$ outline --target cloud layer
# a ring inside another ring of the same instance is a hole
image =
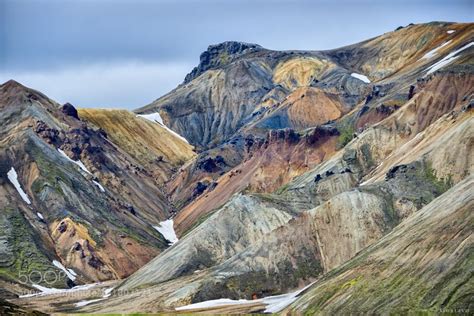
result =
[[[235,40],[256,43],[271,49],[297,49],[316,50],[333,48],[357,42],[392,30],[401,25],[439,20],[446,21],[472,21],[473,0],[378,0],[344,0],[340,1],[318,0],[0,0],[0,80],[15,79],[47,93],[52,97],[61,101],[66,100],[82,106],[111,106],[135,108],[158,97],[177,85],[199,60],[199,55],[209,45],[228,40]]]
[[[146,105],[158,97],[175,88],[177,84],[181,82],[186,74],[193,66],[185,63],[157,63],[124,62],[120,63],[95,64],[66,67],[52,70],[39,70],[32,72],[25,71],[0,73],[0,82],[4,82],[12,78],[29,87],[39,90],[60,103],[70,102],[79,107],[118,108],[127,108],[131,109]]]

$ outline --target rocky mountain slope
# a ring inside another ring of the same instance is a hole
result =
[[[340,267],[332,271],[314,285],[288,309],[288,314],[316,313],[343,314],[356,310],[362,313],[405,313],[415,310],[428,312],[455,313],[467,313],[472,307],[472,272],[469,267],[473,265],[472,240],[472,224],[474,197],[472,189],[474,178],[470,176],[406,220],[389,234]]]
[[[118,279],[109,285],[91,285],[97,291],[79,290],[81,299],[53,293],[15,299],[18,263],[2,262],[2,279],[9,301],[30,310],[49,312],[194,312],[217,313],[265,312],[338,314],[469,310],[472,293],[469,265],[472,260],[472,211],[472,173],[474,169],[474,25],[436,22],[405,27],[358,44],[327,51],[272,51],[255,44],[228,42],[210,46],[181,85],[155,102],[131,113],[126,111],[80,109],[77,116],[71,105],[60,106],[37,92],[10,81],[2,86],[2,144],[1,191],[8,213],[22,217],[20,224],[5,215],[2,251],[16,262],[48,270],[54,258],[79,274],[76,283]],[[169,232],[158,226],[169,217],[179,239],[168,248]],[[7,174],[12,166],[16,169],[22,194]],[[20,227],[31,239],[20,239],[12,227]],[[12,249],[26,249],[27,258],[14,256]],[[85,258],[74,254],[78,243],[85,251]],[[92,269],[88,261],[97,259],[104,265]]]
[[[185,141],[169,132],[159,124],[154,124],[145,118],[137,116],[130,112],[125,110],[78,109],[79,117],[85,120],[104,130],[107,134],[109,139],[121,149],[138,161],[143,167],[151,172],[158,183],[163,183],[171,178],[180,166],[194,157],[193,147]]]
[[[20,281],[29,286],[33,284],[62,287],[79,283],[122,278],[132,273],[167,247],[167,242],[153,226],[168,218],[173,211],[162,188],[163,177],[169,177],[171,170],[193,156],[192,147],[155,123],[137,117],[134,126],[130,120],[118,120],[116,115],[114,126],[136,140],[139,133],[147,132],[149,143],[143,136],[141,145],[124,146],[124,139],[113,130],[101,129],[82,119],[72,105],[61,106],[40,93],[25,87],[12,80],[0,86],[1,149],[0,154],[0,199],[2,207],[1,219],[0,278],[9,281]],[[160,147],[160,151],[146,152],[146,157],[135,149],[146,145],[150,148]],[[172,144],[167,147],[152,141],[155,137]],[[100,123],[100,116],[96,115],[96,120]],[[158,153],[164,157],[160,161]]]

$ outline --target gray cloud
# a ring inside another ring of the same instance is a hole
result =
[[[23,84],[36,89],[41,86],[41,91],[61,103],[69,102],[82,107],[113,108],[127,108],[132,109],[151,102],[158,96],[172,90],[181,81],[192,66],[191,64],[126,62],[121,63],[93,64],[67,67],[51,70],[39,70],[32,72],[8,72],[0,74],[0,81],[5,81],[12,77]]]
[[[182,81],[185,73],[198,63],[199,54],[210,44],[230,40],[254,42],[271,49],[329,49],[366,39],[394,29],[400,25],[438,20],[451,21],[472,21],[473,1],[348,1],[330,1],[268,0],[240,1],[218,0],[183,0],[179,1],[163,0],[0,0],[0,80],[14,78],[48,94],[53,98],[70,101],[83,106],[109,106],[138,107],[168,91]],[[103,76],[88,75],[95,69],[100,69]],[[83,74],[80,80],[74,77],[75,72]],[[120,71],[128,66],[126,73]]]

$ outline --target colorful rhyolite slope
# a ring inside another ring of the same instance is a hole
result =
[[[111,285],[93,285],[105,293],[95,296],[80,287],[81,299],[65,299],[57,292],[15,299],[18,288],[8,287],[9,298],[15,305],[46,312],[70,311],[111,313],[118,312],[186,312],[229,313],[263,312],[343,314],[463,310],[470,309],[472,250],[472,189],[474,122],[474,25],[439,22],[409,26],[354,45],[328,51],[271,51],[254,44],[228,42],[211,46],[201,56],[201,62],[175,90],[134,113],[117,110],[79,110],[78,118],[37,92],[11,82],[2,86],[2,134],[0,200],[9,210],[1,223],[5,227],[19,227],[28,239],[21,241],[13,228],[1,240],[7,240],[1,280],[13,280],[20,262],[49,269],[55,260],[78,275],[75,283],[122,278]],[[26,249],[31,255],[18,258],[11,249]],[[96,257],[104,265],[94,269],[88,262]],[[85,250],[85,259],[75,253],[77,244]]]
[[[27,286],[35,285],[61,287],[126,277],[157,255],[169,245],[155,227],[172,215],[173,210],[162,187],[173,171],[195,155],[190,145],[157,124],[125,111],[111,111],[106,113],[114,122],[114,128],[98,128],[80,116],[72,105],[61,106],[40,93],[13,81],[0,85],[0,135],[0,202],[2,210],[0,219],[2,246],[0,250],[0,280],[7,282],[21,281]],[[104,119],[100,112],[91,110],[80,114],[95,112],[95,121]]]

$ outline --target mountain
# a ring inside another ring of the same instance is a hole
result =
[[[61,106],[37,91],[25,87],[11,80],[0,86],[1,155],[0,172],[1,176],[0,189],[2,237],[0,278],[8,281],[25,280],[42,285],[62,286],[120,278],[128,276],[167,247],[167,242],[154,227],[169,217],[173,211],[161,186],[163,177],[169,177],[172,169],[177,168],[185,161],[194,156],[191,146],[157,124],[123,111],[107,112],[114,121],[114,130],[104,123],[101,128],[86,121],[88,111],[81,111],[81,117],[71,104]],[[134,142],[132,146],[126,146],[126,135],[130,141],[141,138],[141,144]],[[42,277],[46,271],[53,271],[50,279],[46,280]],[[97,111],[94,122],[103,123]],[[65,273],[60,270],[71,269],[71,273]],[[120,115],[129,119],[119,119]],[[172,145],[163,146],[166,142]]]
[[[463,311],[471,309],[472,221],[472,184],[474,133],[474,24],[435,22],[407,26],[357,44],[326,51],[273,51],[251,43],[229,42],[213,45],[201,55],[200,62],[176,89],[146,106],[131,112],[121,110],[75,109],[71,104],[60,105],[38,92],[9,81],[1,86],[0,95],[2,129],[0,197],[4,209],[0,282],[6,291],[0,296],[25,309],[52,312],[117,313],[191,312],[222,313],[277,312],[290,315]],[[65,275],[55,283],[56,288],[100,281],[104,283],[51,291],[50,284],[30,281],[26,286],[39,288],[43,293],[18,299],[20,279],[14,273],[58,269],[55,260],[78,275],[75,281]],[[79,293],[78,298],[62,295],[70,291]]]
[[[335,50],[318,52],[296,51],[271,51],[257,45],[229,42],[211,46],[202,54],[200,63],[180,86],[151,104],[137,110],[137,113],[159,112],[168,125],[200,148],[208,148],[221,143],[234,136],[239,130],[252,128],[256,133],[271,129],[312,127],[340,117],[366,98],[373,85],[367,85],[366,80],[377,81],[376,90],[377,97],[371,104],[375,108],[383,103],[387,106],[396,106],[406,99],[410,85],[427,72],[426,70],[441,53],[455,51],[461,42],[468,44],[472,36],[472,30],[469,24],[452,25],[439,23],[432,23],[410,26],[361,43]],[[354,73],[367,74],[368,79],[362,80],[350,75]],[[435,48],[439,48],[429,59],[425,55]],[[446,29],[452,26],[455,32],[448,34]],[[450,43],[441,47],[446,42]]]
[[[394,229],[391,233],[361,252],[354,258],[333,271],[319,281],[290,307],[289,314],[316,313],[349,313],[355,310],[362,313],[406,313],[413,310],[424,310],[428,312],[444,311],[457,313],[470,310],[472,306],[472,272],[468,268],[473,265],[472,240],[472,210],[474,206],[474,197],[472,190],[474,179],[470,176],[436,199]]]

